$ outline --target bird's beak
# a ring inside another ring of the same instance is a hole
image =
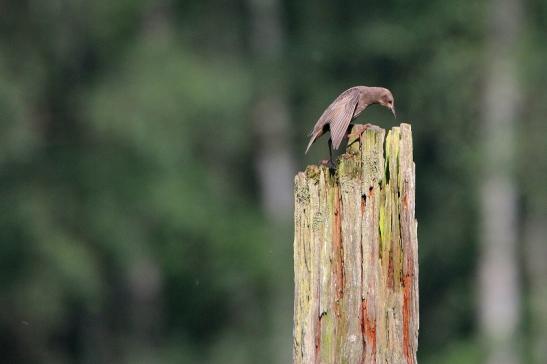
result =
[[[393,106],[390,108],[393,114],[395,119],[397,118],[396,113],[395,107]]]

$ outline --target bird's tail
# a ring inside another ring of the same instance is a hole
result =
[[[305,153],[306,155],[308,151],[311,146],[314,142],[317,136],[318,135],[312,132],[311,135],[310,133],[311,138],[308,145],[307,146]]]

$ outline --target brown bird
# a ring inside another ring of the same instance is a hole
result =
[[[356,86],[343,92],[331,103],[318,120],[309,136],[311,137],[310,141],[306,149],[306,153],[317,138],[321,137],[325,132],[330,130],[331,136],[328,141],[329,147],[330,162],[332,163],[332,146],[336,150],[338,149],[344,136],[346,136],[351,120],[357,118],[370,104],[379,104],[391,110],[395,118],[396,116],[394,101],[392,94],[388,89],[380,87]]]

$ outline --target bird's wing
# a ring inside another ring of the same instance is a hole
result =
[[[352,119],[359,100],[359,91],[355,89],[351,89],[339,96],[328,108],[322,118],[324,117],[330,121],[330,129],[333,148],[337,150],[339,147],[343,138],[346,134],[347,129]]]
[[[324,133],[324,129],[325,125],[330,124],[331,137],[334,149],[338,149],[345,134],[359,100],[359,90],[352,88],[345,91],[336,98],[323,113],[316,123],[313,129],[309,135],[311,138],[309,143],[306,149],[306,153],[315,140]]]
[[[330,121],[331,106],[344,94],[342,94],[338,97],[332,102],[327,109],[326,108],[319,118],[311,132],[309,134],[310,140],[305,152],[306,155],[309,149],[316,139],[320,137],[325,132],[324,128]]]

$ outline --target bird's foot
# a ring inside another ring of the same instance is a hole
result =
[[[378,126],[373,124],[368,123],[366,124],[356,124],[349,128],[346,136],[351,140],[357,138],[362,134],[368,129],[369,129],[373,130],[377,132],[382,130],[383,129]]]
[[[326,160],[322,160],[321,159],[320,164],[329,168],[329,170],[334,171],[336,170],[336,166],[334,162],[330,159]]]
[[[381,131],[382,129],[382,128],[378,126],[373,124],[368,123],[364,125],[364,129],[367,130],[365,129],[370,129],[376,131]]]
[[[346,137],[348,137],[352,134],[357,133],[364,131],[363,126],[362,124],[356,124],[350,123],[347,129],[346,133]]]

